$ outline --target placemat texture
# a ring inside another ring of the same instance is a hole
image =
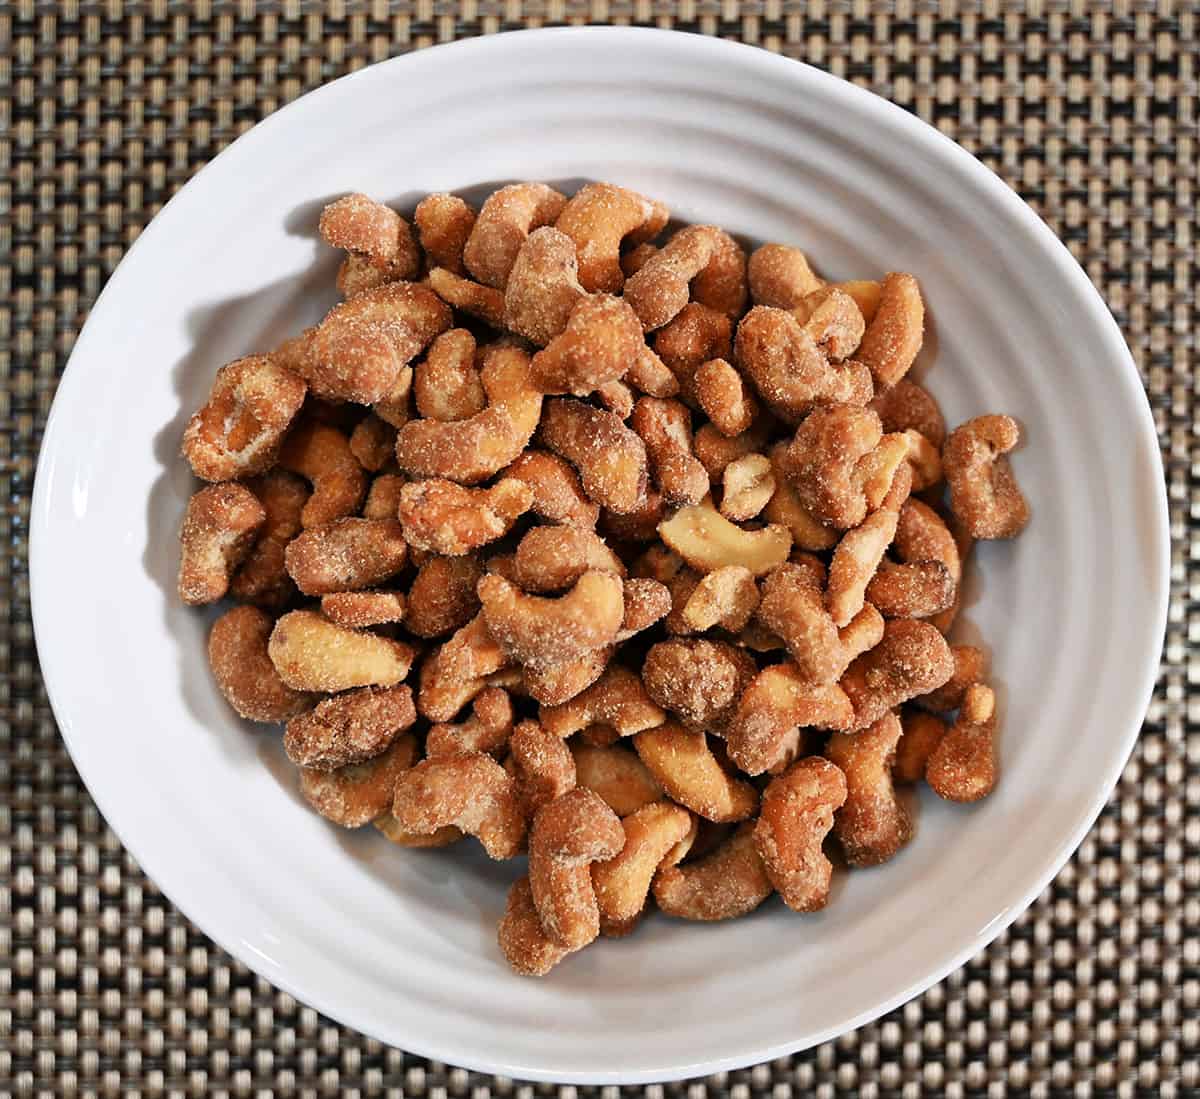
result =
[[[423,0],[402,3],[0,2],[0,472],[4,488],[0,588],[0,1094],[282,1095],[529,1096],[598,1091],[521,1085],[427,1062],[334,1025],[252,975],[189,925],[141,874],[97,813],[60,742],[41,686],[29,619],[25,541],[36,450],[57,379],[89,307],[126,248],[171,193],[235,136],[300,93],[369,62],[458,37],[566,22],[640,23],[735,38],[814,63],[904,105],[967,147],[1017,189],[1066,241],[1110,304],[1131,345],[1149,393],[1165,454],[1172,512],[1174,592],[1161,676],[1141,739],[1109,806],[1077,855],[1024,916],[988,950],[914,1002],[838,1041],[767,1065],[680,1085],[604,1090],[603,1096],[753,1097],[1200,1094],[1200,710],[1197,608],[1200,494],[1195,478],[1197,267],[1195,210],[1199,25],[1195,3],[929,0]]]

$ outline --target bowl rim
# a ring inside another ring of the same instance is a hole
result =
[[[48,581],[36,549],[47,532],[49,480],[45,457],[55,449],[59,411],[68,403],[79,371],[71,368],[89,353],[91,321],[111,295],[115,298],[143,243],[166,231],[179,211],[183,197],[194,192],[218,163],[233,159],[265,140],[304,104],[343,93],[350,82],[386,81],[398,65],[443,64],[450,53],[467,63],[472,54],[504,52],[516,37],[525,43],[536,37],[551,47],[565,38],[608,38],[616,49],[630,40],[655,38],[663,48],[693,52],[705,64],[720,64],[734,55],[836,99],[842,98],[901,131],[916,145],[960,168],[1000,211],[1022,222],[1037,240],[1054,275],[1069,286],[1122,369],[1113,381],[1136,407],[1139,432],[1131,448],[1155,466],[1154,531],[1147,532],[1157,564],[1154,575],[1144,577],[1153,606],[1157,634],[1164,637],[1169,606],[1171,545],[1167,496],[1157,429],[1145,390],[1121,330],[1094,284],[1060,239],[1028,204],[990,169],[938,129],[881,96],[816,67],[749,44],[658,28],[590,26],[529,29],[464,39],[398,55],[327,82],[279,108],[229,144],[188,179],[149,222],[123,256],[94,303],[63,370],[43,432],[32,493],[28,556],[32,621],[43,683],[59,732],[76,769],[107,824],[151,881],[172,880],[172,887],[160,890],[204,935],[269,983],[329,1017],[366,1035],[377,1035],[372,1021],[342,1007],[331,1011],[325,994],[300,992],[288,973],[266,972],[240,941],[213,934],[207,923],[174,901],[178,877],[154,857],[146,861],[140,836],[122,833],[107,795],[95,789],[79,762],[65,689],[69,673],[40,642],[53,631],[43,594]],[[917,996],[961,966],[1005,931],[1050,883],[1085,838],[1116,785],[1136,741],[1157,679],[1161,645],[1142,654],[1129,709],[1141,701],[1089,806],[1057,848],[1043,853],[1024,893],[945,962],[886,999],[800,1039],[714,1058],[631,1072],[616,1068],[548,1072],[529,1065],[515,1066],[472,1054],[470,1048],[420,1037],[404,1047],[409,1053],[483,1073],[562,1084],[638,1084],[685,1079],[761,1063],[826,1042],[872,1021]]]

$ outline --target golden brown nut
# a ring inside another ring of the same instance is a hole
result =
[[[413,375],[413,391],[418,412],[422,417],[443,422],[453,422],[467,419],[482,411],[489,402],[476,363],[476,341],[468,330],[456,328],[442,333],[433,341],[424,359],[415,365]]]
[[[288,613],[276,622],[270,638],[268,650],[271,660],[284,683],[297,690],[334,692],[362,686],[392,686],[404,680],[416,654],[412,646],[366,632],[345,629],[332,623],[316,612],[301,610]]]
[[[571,312],[565,328],[542,350],[533,357],[531,368],[534,385],[544,393],[586,396],[606,384],[618,381],[644,345],[636,315],[622,299],[601,295],[595,295],[581,300]]]
[[[181,553],[177,590],[182,601],[192,605],[200,605],[217,601],[227,593],[233,574],[252,549],[256,537],[266,520],[266,512],[253,493],[243,485],[231,483],[206,486],[189,499],[180,533]]]
[[[508,747],[514,724],[514,713],[511,699],[507,691],[497,687],[490,687],[481,692],[473,701],[471,717],[459,724],[439,723],[432,726],[426,735],[425,756],[430,759],[476,752],[497,756]]]
[[[241,717],[258,722],[282,722],[304,711],[313,702],[312,697],[287,686],[279,676],[268,654],[268,640],[275,621],[258,608],[238,605],[215,621],[209,634],[208,653],[214,679],[223,696]]]
[[[962,556],[969,547],[969,536],[965,536],[964,548],[960,550],[956,534],[952,533],[937,512],[919,500],[910,498],[902,506],[891,551],[901,562],[938,561],[944,565],[954,584],[954,598],[949,608],[931,617],[930,621],[945,635],[956,617],[961,596]]]
[[[622,289],[625,277],[619,260],[622,242],[634,246],[655,238],[666,225],[669,215],[668,207],[628,189],[607,183],[592,183],[584,186],[569,200],[556,221],[556,227],[571,240],[578,255],[580,283],[586,291],[616,293]]]
[[[913,491],[918,492],[932,488],[942,483],[943,475],[940,451],[924,436],[911,428],[902,433],[908,441],[908,451],[907,460],[912,468],[913,480]]]
[[[789,662],[765,668],[756,675],[741,697],[726,730],[726,747],[733,762],[749,775],[758,775],[774,766],[780,758],[789,735],[798,727],[815,727],[827,729],[849,729],[855,725],[854,709],[848,696],[838,684],[811,685],[798,674],[794,664]]]
[[[575,245],[569,237],[555,228],[543,227],[531,233],[518,252],[505,289],[504,327],[543,348],[565,330],[574,308],[589,295],[580,284]]]
[[[612,413],[622,420],[628,420],[632,412],[636,401],[636,397],[633,390],[622,381],[614,380],[603,384],[595,390],[594,397],[603,408]]]
[[[323,526],[309,529],[290,541],[285,552],[285,561],[289,573],[302,593],[315,596],[333,592],[362,590],[382,583],[400,571],[406,561],[407,547],[400,522],[395,519],[344,518]]]
[[[749,530],[736,526],[718,512],[707,497],[700,505],[682,508],[659,526],[659,533],[663,541],[693,567],[705,573],[730,565],[743,566],[756,576],[763,575],[787,559],[791,546],[791,535],[782,526],[770,525],[758,530]]]
[[[762,625],[783,640],[795,664],[795,673],[802,681],[815,685],[837,682],[853,659],[879,642],[883,635],[884,625],[882,616],[868,603],[846,627],[839,630],[824,604],[824,571],[819,562],[783,563],[764,579],[757,617]]]
[[[913,826],[911,817],[905,806],[897,800],[892,779],[891,766],[902,731],[899,717],[889,712],[864,730],[853,733],[833,733],[826,747],[826,755],[845,775],[847,793],[844,805],[835,813],[834,832],[850,866],[873,866],[889,860],[913,837]]]
[[[281,607],[296,590],[287,572],[284,561],[285,546],[301,529],[301,513],[309,494],[308,488],[302,479],[281,469],[275,469],[246,483],[264,509],[265,521],[252,548],[230,582],[228,593],[236,599],[271,607]]]
[[[629,512],[618,513],[606,508],[602,510],[599,528],[606,538],[617,543],[635,544],[656,541],[657,529],[667,511],[665,499],[651,486],[636,507]]]
[[[835,286],[826,286],[806,296],[801,305],[794,309],[793,313],[829,360],[839,362],[853,354],[859,345],[865,330],[863,315],[853,297]]]
[[[320,215],[319,232],[323,240],[332,247],[342,249],[368,261],[391,280],[414,278],[419,268],[420,255],[406,221],[393,210],[361,193],[352,193],[328,204]]]
[[[413,420],[404,425],[397,435],[396,458],[402,469],[415,476],[447,479],[463,484],[475,484],[490,478],[518,457],[536,430],[542,406],[542,398],[532,381],[529,356],[523,351],[513,346],[497,346],[488,350],[480,377],[489,402],[484,410],[460,421]]]
[[[620,628],[623,616],[623,592],[620,577],[608,571],[591,569],[584,573],[566,594],[553,598],[529,595],[499,575],[487,574],[479,582],[477,590],[489,630],[509,655],[522,664],[555,664],[574,659],[589,651],[613,643]]]
[[[401,487],[409,481],[404,474],[389,473],[376,475],[371,481],[367,496],[362,506],[362,517],[370,519],[392,519],[398,516]]]
[[[397,591],[356,591],[330,593],[321,598],[321,612],[332,622],[339,626],[355,629],[403,621],[405,611],[405,596]]]
[[[534,903],[528,876],[523,876],[514,883],[509,893],[505,912],[499,925],[498,940],[502,952],[514,971],[523,976],[544,976],[571,952],[568,948],[559,944],[546,933]]]
[[[410,398],[414,375],[412,366],[405,366],[398,373],[396,382],[387,395],[373,406],[373,414],[396,429],[401,428],[411,417],[411,405]]]
[[[514,775],[526,820],[532,822],[538,810],[574,788],[576,784],[576,771],[573,756],[561,738],[547,732],[534,720],[520,723],[512,733],[510,744],[509,771]]]
[[[733,776],[714,754],[704,733],[669,720],[660,725],[636,734],[633,745],[642,761],[670,798],[708,820],[722,822],[744,820],[755,813],[759,796],[751,785]]]
[[[348,253],[338,268],[335,283],[343,298],[350,298],[358,294],[400,279],[401,277],[391,265],[386,263],[381,266],[368,257],[354,253]]]
[[[387,811],[398,781],[412,765],[416,755],[416,744],[413,735],[399,736],[383,753],[369,760],[330,771],[302,768],[300,772],[300,790],[303,797],[321,816],[344,827],[353,828],[367,824]]]
[[[443,302],[482,321],[494,329],[502,329],[504,320],[504,294],[499,290],[468,279],[443,268],[435,267],[429,271],[428,284]]]
[[[407,484],[401,489],[399,516],[405,540],[412,547],[447,556],[462,556],[502,537],[531,505],[533,492],[525,482],[505,477],[488,488],[468,488],[448,480],[432,479]]]
[[[391,814],[389,803],[387,811],[372,821],[375,828],[391,842],[402,847],[412,849],[430,849],[444,847],[463,839],[463,833],[455,826],[448,826],[428,835],[405,831],[399,825]]]
[[[767,456],[760,454],[748,454],[734,460],[725,467],[722,479],[723,485],[720,508],[721,514],[732,521],[746,521],[758,516],[775,492],[775,479],[770,460]]]
[[[696,432],[693,439],[693,451],[708,473],[712,483],[719,481],[728,465],[744,455],[761,451],[765,446],[772,423],[768,416],[761,416],[745,431],[734,437],[726,437],[712,424],[704,424]]]
[[[948,609],[954,602],[956,586],[946,566],[941,561],[921,561],[902,564],[883,560],[866,588],[865,597],[885,618],[926,618]]]
[[[693,374],[691,388],[700,407],[722,434],[732,438],[747,430],[758,414],[759,406],[743,377],[729,362],[722,358],[712,358],[699,366]]]
[[[508,657],[488,628],[484,616],[480,612],[441,646],[435,659],[440,673],[451,679],[467,680],[488,676],[508,664]]]
[[[626,570],[620,559],[594,531],[566,526],[544,526],[531,528],[518,544],[514,560],[512,581],[527,592],[536,593],[558,592],[570,587],[589,569],[609,571],[623,578]]]
[[[183,437],[182,452],[197,476],[204,480],[216,482],[251,476],[265,471],[274,464],[284,435],[304,400],[307,384],[294,373],[265,356],[250,356],[231,363],[218,370],[208,400],[190,419]]]
[[[957,644],[950,646],[954,669],[949,679],[936,689],[913,700],[923,708],[938,713],[946,713],[957,709],[961,706],[965,693],[970,686],[987,681],[990,660],[987,651],[977,646]]]
[[[608,806],[591,790],[576,788],[545,805],[537,812],[529,835],[529,873],[533,899],[544,929],[551,938],[571,950],[580,949],[594,940],[600,931],[600,917],[590,873],[590,863],[612,858],[622,849],[625,837],[620,821]]]
[[[771,895],[773,887],[757,850],[754,823],[747,821],[713,851],[681,866],[664,866],[655,874],[653,890],[658,908],[665,914],[685,919],[712,921],[736,918],[751,912]]]
[[[640,392],[650,396],[666,398],[676,396],[680,390],[680,385],[675,375],[650,347],[643,345],[627,368],[623,378],[626,383]]]
[[[897,746],[892,771],[894,782],[909,784],[920,782],[924,777],[929,757],[946,734],[948,727],[945,721],[933,714],[907,708],[901,715],[903,734]]]
[[[362,467],[369,472],[378,472],[393,459],[396,432],[393,426],[371,412],[356,425],[348,441],[351,452]]]
[[[519,479],[528,483],[535,492],[531,511],[549,522],[584,528],[594,528],[599,517],[600,507],[587,496],[573,467],[564,459],[542,450],[528,449],[502,473],[506,477]]]
[[[573,465],[579,473],[586,492],[593,501],[618,513],[633,511],[642,501],[647,483],[647,454],[642,440],[613,414],[592,407],[574,399],[558,398],[547,402],[542,416],[540,432],[543,443]]]
[[[735,346],[736,362],[770,410],[787,423],[797,423],[816,405],[843,403],[862,406],[871,400],[873,389],[869,372],[863,364],[853,360],[838,364],[831,364],[821,352],[812,337],[790,312],[757,305],[738,324]]]
[[[755,844],[771,883],[788,906],[798,912],[816,911],[827,905],[833,867],[823,850],[823,841],[834,825],[834,812],[841,809],[847,798],[847,780],[837,766],[819,757],[808,757],[797,761],[772,780],[762,795],[761,811],[754,830]]]
[[[911,274],[891,272],[885,276],[875,313],[867,327],[857,351],[857,359],[869,368],[876,385],[881,389],[897,384],[909,370],[923,343],[924,306],[917,280]]]
[[[990,687],[976,683],[967,689],[958,715],[953,725],[929,756],[925,772],[926,781],[941,798],[960,802],[974,802],[986,796],[994,789],[997,777],[995,696]]]
[[[622,818],[653,802],[660,800],[663,796],[661,788],[636,754],[621,745],[599,746],[573,741],[569,747],[574,759],[577,785],[594,791]]]
[[[675,714],[690,727],[719,732],[757,670],[754,660],[748,653],[729,644],[701,639],[673,639],[656,644],[646,653],[642,675],[646,692],[654,702]]]
[[[903,432],[915,429],[936,448],[941,449],[946,437],[945,421],[934,397],[918,383],[908,378],[902,378],[891,387],[877,392],[869,407],[879,415],[885,432]]]
[[[872,649],[858,657],[845,672],[840,683],[854,709],[854,717],[847,729],[862,729],[880,720],[896,706],[933,690],[945,683],[953,672],[954,662],[948,646],[934,626],[919,620],[895,619],[886,623],[882,640]]]
[[[328,523],[356,512],[363,500],[367,488],[365,473],[350,449],[347,437],[334,427],[312,420],[300,424],[289,433],[279,454],[279,466],[303,477],[312,485],[312,492],[301,513],[302,526],[306,529]]]
[[[360,293],[334,307],[308,340],[305,352],[295,366],[315,394],[326,399],[373,405],[387,398],[401,379],[402,370],[440,333],[451,326],[451,311],[429,288],[405,282],[393,282]]]
[[[613,858],[592,864],[591,875],[599,910],[601,931],[609,935],[626,934],[640,916],[645,906],[655,872],[676,846],[686,841],[694,828],[693,818],[687,810],[669,802],[664,801],[642,807],[623,819],[624,845]]]
[[[450,824],[477,838],[492,859],[513,858],[520,850],[527,832],[515,780],[491,757],[480,752],[460,755],[424,760],[403,774],[395,786],[392,813],[400,827],[407,831],[430,835]]]
[[[799,248],[777,243],[768,243],[755,250],[748,260],[748,278],[751,297],[755,304],[791,310],[800,305],[807,296],[823,286],[823,281],[813,273],[804,253]]]
[[[406,608],[406,628],[418,637],[429,638],[440,636],[465,625],[477,612],[479,604],[475,589],[484,569],[476,557],[467,555],[456,557],[433,556],[422,564],[410,588]]]
[[[628,278],[637,273],[658,250],[658,246],[649,242],[645,242],[634,247],[620,257],[620,265],[624,277]]]
[[[735,633],[743,629],[758,606],[760,598],[758,587],[750,570],[742,566],[735,565],[719,568],[699,578],[681,608],[682,621],[692,630],[703,633],[717,625]]]
[[[685,566],[675,575],[668,580],[666,584],[672,605],[665,621],[665,625],[668,633],[675,636],[686,636],[696,632],[685,612],[690,602],[697,592],[704,575],[689,567]],[[701,604],[706,600],[703,592],[700,597]],[[735,569],[741,566],[727,566]],[[724,571],[718,568],[717,572]]]
[[[575,659],[548,665],[527,665],[522,670],[522,682],[525,693],[532,699],[546,706],[560,705],[575,697],[598,680],[607,666],[614,651],[614,646],[610,645],[584,653]]]
[[[449,722],[468,703],[490,686],[514,686],[520,681],[507,679],[507,658],[491,637],[481,617],[477,616],[445,643],[433,651],[420,668],[417,707],[419,713],[433,722]]]
[[[292,718],[288,723],[283,742],[288,757],[299,766],[321,771],[331,771],[373,758],[386,749],[399,734],[415,723],[416,715],[411,690],[406,686],[389,688],[363,688],[336,695],[321,702],[312,710]]]
[[[1028,521],[1029,510],[1006,455],[1019,443],[1020,431],[1015,419],[1004,415],[979,416],[956,428],[946,441],[943,451],[943,467],[950,491],[952,509],[974,539],[1012,538],[1020,533]]]
[[[464,269],[462,256],[465,244],[475,224],[476,215],[472,208],[458,196],[445,193],[436,193],[429,195],[418,204],[414,213],[414,220],[420,239],[420,243],[432,266],[440,267],[461,275]]]
[[[666,325],[654,336],[654,349],[659,359],[673,374],[682,393],[690,400],[694,395],[694,376],[702,365],[715,359],[729,359],[732,355],[732,340],[733,326],[729,316],[722,312],[696,302],[690,302]]]
[[[709,490],[709,479],[705,468],[692,454],[691,416],[687,408],[678,400],[649,397],[641,397],[633,408],[631,426],[644,442],[654,480],[668,504],[675,506],[698,504]]]
[[[698,225],[681,229],[625,283],[624,296],[639,316],[646,332],[664,326],[685,307],[693,293],[696,301],[731,316],[740,315],[747,295],[745,253],[727,233],[714,226]]]
[[[601,723],[614,727],[620,736],[629,736],[661,724],[667,716],[651,699],[637,674],[620,665],[610,665],[597,682],[564,704],[541,707],[539,716],[542,726],[549,732],[564,739],[594,723]]]
[[[544,184],[531,182],[513,184],[497,190],[483,204],[464,249],[463,258],[466,267],[475,277],[488,286],[504,289],[520,248],[532,230],[554,223],[567,201],[564,196]]]
[[[651,626],[666,616],[671,609],[671,594],[663,584],[648,578],[625,579],[623,584],[624,606],[622,625],[616,640],[619,644]]]

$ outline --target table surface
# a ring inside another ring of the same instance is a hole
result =
[[[1200,669],[1189,642],[1200,636],[1195,423],[1198,252],[1195,213],[1200,23],[1195,3],[969,0],[460,0],[320,4],[161,0],[145,3],[11,0],[0,4],[0,475],[4,482],[0,602],[0,1096],[45,1094],[490,1096],[579,1091],[517,1084],[422,1060],[338,1026],[257,978],[194,929],[141,873],[94,808],[61,743],[40,681],[30,622],[25,542],[37,446],[58,378],[87,311],[127,247],[171,194],[235,136],[301,93],[370,62],[456,38],[559,23],[635,23],[734,38],[813,63],[898,102],[961,143],[1014,187],[1066,242],[1109,303],[1130,344],[1153,406],[1167,472],[1173,539],[1173,592],[1162,669],[1143,732],[1111,802],[1077,854],[1025,915],[987,950],[916,1000],[844,1038],[780,1061],[689,1083],[619,1090],[658,1096],[933,1096],[1200,1094],[1200,739],[1191,691]]]

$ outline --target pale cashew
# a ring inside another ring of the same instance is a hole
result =
[[[763,454],[747,454],[727,464],[722,476],[721,514],[730,520],[743,521],[755,518],[764,508],[775,492],[775,479],[770,459]]]
[[[276,622],[269,641],[268,650],[271,660],[284,683],[297,690],[334,692],[362,686],[393,686],[406,678],[417,651],[407,644],[370,633],[339,627],[314,611],[298,610],[284,615]]]
[[[718,625],[734,633],[743,629],[759,604],[760,594],[752,572],[743,566],[733,565],[717,569],[701,577],[682,606],[681,617],[688,627],[697,632],[704,632]]]
[[[730,522],[713,507],[710,499],[706,498],[699,505],[682,508],[659,526],[659,533],[663,541],[693,567],[706,573],[728,565],[740,565],[747,568],[756,576],[761,576],[786,560],[791,548],[791,537],[786,528],[774,524],[758,530],[746,530]]]
[[[643,763],[670,797],[705,819],[717,822],[731,822],[746,819],[755,813],[758,803],[758,792],[748,783],[734,777],[721,763],[710,747],[705,733],[699,730],[691,730],[669,719],[660,725],[636,734],[633,744]]]

